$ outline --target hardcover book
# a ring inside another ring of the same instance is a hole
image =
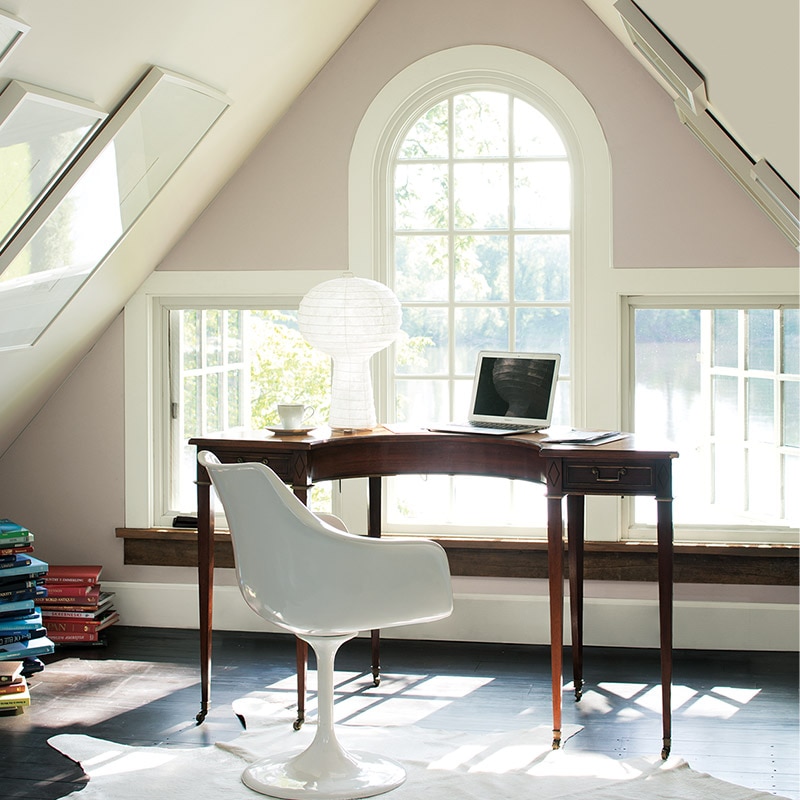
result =
[[[99,597],[100,589],[99,584],[59,583],[52,583],[49,578],[49,574],[45,577],[44,585],[47,590],[47,597],[70,598]]]
[[[0,709],[6,709],[21,708],[30,706],[30,693],[26,682],[23,691],[10,694],[0,695]]]
[[[24,617],[34,612],[35,608],[35,601],[32,599],[9,601],[0,603],[0,619],[18,616]]]
[[[47,631],[44,627],[38,627],[25,630],[8,631],[0,631],[0,647],[17,642],[24,642],[46,635]]]
[[[27,690],[27,683],[24,677],[20,676],[19,680],[11,683],[0,684],[0,696],[22,693]]]
[[[0,660],[18,660],[50,654],[54,652],[54,643],[46,635],[26,642],[20,642],[7,645],[0,647]]]
[[[5,546],[5,541],[0,541],[0,556],[8,556],[23,553],[28,553],[33,552],[34,548],[33,546],[24,544],[12,546]]]
[[[18,576],[43,576],[47,574],[48,570],[48,563],[31,556],[29,556],[30,563],[0,570],[0,586],[2,581]]]
[[[12,631],[27,631],[36,629],[43,626],[43,620],[41,612],[37,609],[33,614],[26,615],[25,617],[11,617],[4,619],[0,617],[0,634]]]
[[[31,533],[28,529],[6,518],[0,519],[0,539],[17,536]]]
[[[98,584],[102,569],[102,565],[50,565],[47,580],[51,584],[64,583],[91,584]]]
[[[20,566],[27,566],[31,564],[31,559],[32,557],[25,554],[15,554],[10,556],[4,556],[0,557],[0,570],[4,570]]]
[[[10,661],[0,662],[0,684],[7,683],[11,683],[18,679],[22,674],[24,663],[20,660],[8,660]]]
[[[77,605],[81,606],[96,605],[99,601],[101,592],[99,586],[89,587],[85,587],[78,585],[78,591],[58,591],[59,588],[63,589],[66,587],[52,587],[46,584],[47,588],[47,596],[42,599],[42,605]]]

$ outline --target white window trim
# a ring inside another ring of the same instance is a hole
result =
[[[307,291],[317,284],[340,275],[342,270],[283,270],[279,271],[184,271],[152,273],[125,307],[124,320],[125,434],[125,527],[136,528],[171,526],[167,505],[167,490],[164,470],[168,460],[168,403],[162,399],[169,396],[169,364],[166,339],[168,309],[190,306],[212,308],[251,308],[274,305],[296,307]]]
[[[544,111],[558,130],[566,146],[572,171],[573,193],[571,303],[576,320],[593,316],[585,298],[593,296],[585,278],[592,271],[608,272],[611,268],[611,169],[609,152],[600,123],[585,96],[562,74],[536,57],[500,46],[470,45],[437,52],[410,65],[385,85],[368,108],[357,131],[351,153],[349,177],[349,249],[353,268],[378,280],[385,280],[389,261],[386,212],[391,206],[390,158],[395,144],[414,114],[441,97],[466,86],[515,92]],[[590,365],[598,363],[596,355],[588,351],[593,343],[591,324],[572,330],[572,419],[576,426],[613,427],[619,425],[619,370],[600,371],[602,403],[587,401],[587,386],[595,385],[598,375],[588,375]],[[619,530],[619,503],[610,498],[589,498],[588,533],[599,539],[600,531]],[[376,379],[379,414],[385,418],[391,406],[387,388],[387,357],[384,353]]]

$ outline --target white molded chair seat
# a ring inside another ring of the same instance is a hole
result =
[[[376,755],[346,751],[337,740],[333,724],[334,659],[339,647],[361,631],[443,619],[452,612],[452,590],[446,553],[438,544],[424,539],[390,540],[354,535],[336,528],[308,510],[272,470],[260,463],[221,464],[214,455],[204,450],[198,454],[199,463],[206,469],[225,510],[231,534],[239,587],[247,604],[263,618],[306,641],[316,654],[318,675],[318,724],[314,740],[305,751],[282,753],[256,761],[243,772],[243,783],[257,792],[279,798],[316,798],[330,800],[370,797],[397,787],[405,780],[405,769],[393,760]]]

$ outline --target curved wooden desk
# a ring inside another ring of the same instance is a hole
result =
[[[500,437],[427,432],[395,433],[381,427],[366,432],[342,433],[320,429],[305,437],[252,436],[190,439],[199,450],[211,450],[222,462],[263,461],[276,471],[305,503],[308,489],[317,481],[359,477],[369,478],[369,536],[381,536],[381,477],[404,474],[466,474],[527,480],[546,484],[553,714],[553,748],[560,747],[561,729],[564,534],[562,500],[567,496],[567,544],[570,582],[573,671],[576,699],[580,699],[583,682],[583,587],[584,499],[585,495],[654,496],[658,506],[657,527],[663,735],[662,758],[666,758],[671,748],[672,612],[672,508],[671,467],[676,451],[640,447],[633,436],[597,446],[551,445],[541,443],[541,434]],[[205,718],[210,700],[211,633],[213,594],[213,521],[208,476],[198,464],[198,576],[200,601],[201,705],[198,722]],[[298,647],[298,723],[302,723],[305,691],[305,651]],[[373,676],[378,679],[377,632],[373,632]]]

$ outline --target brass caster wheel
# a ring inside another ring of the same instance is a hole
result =
[[[300,730],[302,726],[304,721],[304,717],[300,716],[293,723],[293,730],[298,731]]]

